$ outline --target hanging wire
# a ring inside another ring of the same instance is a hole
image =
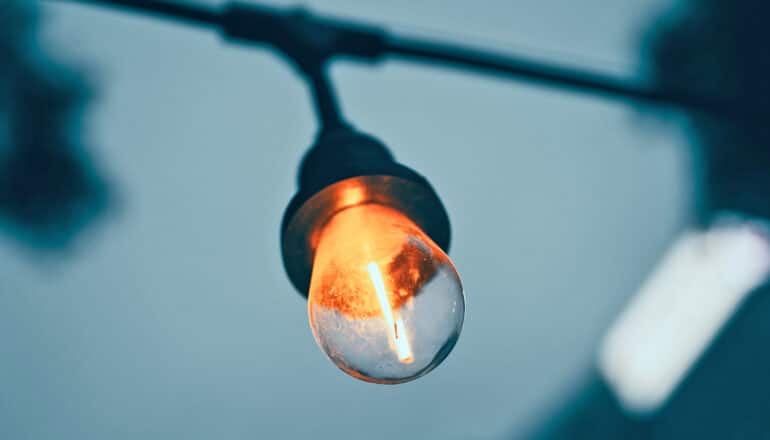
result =
[[[384,52],[391,56],[433,64],[441,63],[451,67],[471,69],[484,73],[510,77],[547,85],[560,87],[582,92],[616,98],[626,98],[645,103],[681,107],[699,111],[716,112],[724,109],[724,103],[718,100],[702,96],[675,91],[668,91],[646,87],[608,75],[529,60],[524,58],[504,55],[482,50],[465,48],[455,44],[446,44],[406,38],[390,37],[385,45]]]
[[[314,69],[307,72],[306,75],[309,81],[314,99],[315,108],[323,131],[327,131],[337,128],[344,127],[348,125],[344,120],[339,105],[332,83],[329,79],[327,69],[322,65]]]
[[[683,91],[651,88],[614,76],[588,70],[539,62],[527,58],[501,54],[453,44],[414,38],[407,38],[387,33],[384,29],[347,20],[331,19],[314,15],[303,9],[276,8],[255,4],[234,2],[225,4],[221,9],[159,0],[63,0],[83,3],[117,7],[137,12],[143,12],[217,28],[230,39],[269,47],[292,62],[310,82],[320,121],[325,124],[343,124],[331,85],[324,69],[315,67],[326,65],[331,58],[342,57],[366,61],[376,61],[386,58],[403,59],[466,69],[599,96],[627,99],[637,102],[674,107],[730,117],[736,110],[724,100]]]
[[[127,10],[138,13],[147,13],[181,20],[197,24],[212,25],[219,25],[221,18],[221,13],[216,9],[199,5],[159,0],[63,0],[78,3],[114,7]]]

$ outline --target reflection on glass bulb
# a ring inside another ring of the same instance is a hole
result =
[[[417,378],[436,367],[451,351],[461,331],[464,314],[464,301],[461,283],[453,264],[442,250],[412,221],[397,210],[379,204],[364,204],[341,210],[325,225],[318,236],[309,293],[309,315],[312,331],[320,347],[339,368],[356,378],[375,383],[401,383]]]
[[[387,328],[392,329],[392,338],[399,361],[403,363],[412,363],[413,357],[403,321],[401,318],[394,318],[390,305],[383,279],[379,268],[375,262],[369,262],[367,266],[382,312],[387,324]],[[399,326],[401,329],[401,333],[399,337]]]

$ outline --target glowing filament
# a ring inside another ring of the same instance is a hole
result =
[[[379,268],[375,262],[370,262],[367,267],[381,308],[388,328],[391,334],[395,347],[399,361],[403,363],[411,363],[413,360],[413,354],[408,339],[403,321],[400,317],[395,317],[391,309],[388,298],[383,279]]]

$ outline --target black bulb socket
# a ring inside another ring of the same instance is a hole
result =
[[[448,253],[451,235],[448,214],[437,194],[425,178],[411,169],[397,162],[387,148],[379,140],[345,126],[323,131],[301,162],[298,176],[299,190],[289,203],[284,215],[281,228],[281,242],[283,262],[288,276],[296,289],[305,297],[308,293],[314,256],[320,234],[326,223],[341,210],[369,203],[385,205],[401,212],[408,217],[418,226],[444,251]]]

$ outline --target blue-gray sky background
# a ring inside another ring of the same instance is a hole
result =
[[[295,188],[295,170],[316,129],[307,90],[288,67],[268,52],[223,44],[215,33],[100,9],[50,1],[45,4],[44,44],[62,57],[84,63],[97,84],[98,96],[88,110],[85,137],[115,187],[115,208],[66,255],[42,258],[6,236],[0,237],[0,439],[333,438],[501,438],[531,426],[589,374],[599,337],[673,236],[689,219],[690,191],[689,154],[681,131],[646,118],[630,105],[493,78],[396,62],[374,66],[340,64],[333,70],[345,111],[356,126],[382,139],[402,162],[427,175],[445,202],[454,228],[451,255],[465,283],[467,306],[465,329],[455,350],[437,370],[416,382],[398,386],[377,386],[353,380],[336,369],[316,347],[308,326],[305,300],[292,290],[281,265],[277,236],[282,213]],[[628,2],[549,0],[485,1],[318,1],[304,3],[318,11],[383,23],[401,31],[450,39],[636,77],[641,67],[641,34],[674,0],[636,0]]]

